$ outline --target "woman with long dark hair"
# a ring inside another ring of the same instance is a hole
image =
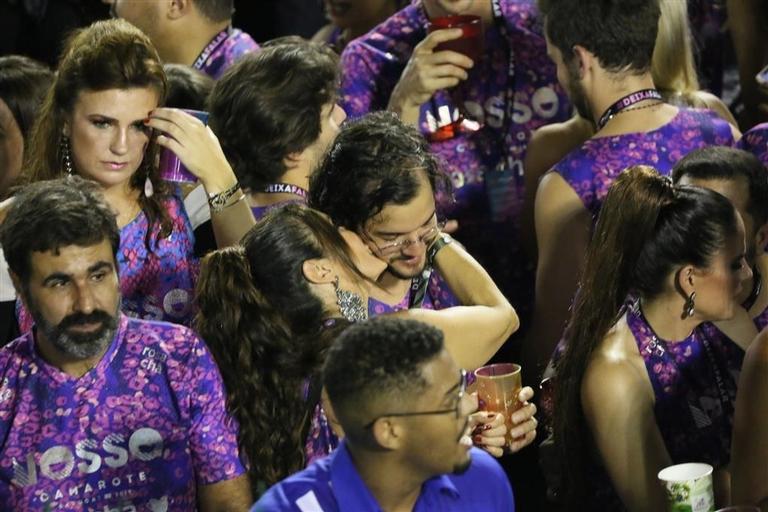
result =
[[[704,188],[676,186],[649,167],[637,166],[623,171],[609,192],[598,219],[566,337],[568,346],[558,365],[554,434],[564,478],[561,493],[566,503],[597,510],[664,510],[664,493],[657,481],[657,472],[670,464],[692,461],[707,462],[716,468],[716,498],[722,498],[717,482],[729,461],[734,399],[743,350],[728,340],[710,339],[697,326],[703,322],[730,319],[734,314],[741,285],[751,272],[744,260],[745,244],[743,223],[727,198]]]
[[[215,135],[197,119],[178,110],[160,108],[167,93],[167,81],[157,53],[145,34],[123,20],[99,21],[73,34],[66,43],[57,71],[33,129],[23,181],[31,182],[75,174],[94,181],[102,187],[106,200],[116,213],[121,233],[121,243],[118,258],[124,311],[141,318],[189,324],[193,317],[192,298],[199,264],[193,253],[192,229],[179,193],[160,179],[156,158],[160,147],[172,150],[205,187],[213,214],[214,231],[221,246],[234,243],[254,222],[232,170],[222,152]],[[22,318],[22,331],[29,328],[30,320]]]
[[[317,377],[330,341],[350,322],[366,319],[368,291],[386,267],[353,232],[335,228],[323,214],[294,203],[268,214],[244,238],[241,246],[213,252],[204,259],[198,289],[199,313],[196,326],[219,364],[227,388],[229,408],[240,423],[240,444],[250,463],[252,483],[256,489],[261,482],[271,485],[299,469],[314,458],[326,455],[336,446],[337,438],[328,425]],[[417,309],[396,313],[439,326],[444,331],[446,346],[461,366],[472,369],[487,361],[518,325],[516,313],[496,288],[496,299],[480,304],[437,311]],[[452,269],[445,274],[448,284],[489,278],[482,268],[455,243],[440,249],[434,263]],[[515,451],[531,442],[535,434],[534,406],[526,404],[512,429],[517,440],[511,448]],[[498,457],[503,421],[480,412],[474,419],[493,426],[481,433],[481,443]],[[520,393],[523,403],[533,395],[529,388]],[[467,287],[451,286],[458,291]]]

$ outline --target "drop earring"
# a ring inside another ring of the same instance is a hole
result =
[[[357,322],[366,320],[368,316],[367,308],[360,295],[352,291],[344,290],[340,287],[339,278],[337,275],[333,281],[333,285],[337,300],[337,304],[341,313],[342,317],[351,322]]]
[[[683,309],[683,313],[682,317],[683,319],[692,317],[695,311],[695,304],[696,292],[693,290],[686,300]]]
[[[74,176],[74,170],[71,157],[71,151],[70,140],[68,136],[62,134],[60,138],[60,151],[62,162],[63,167],[65,172],[68,176]]]
[[[151,198],[154,194],[154,188],[151,180],[149,171],[147,171],[147,173],[144,185],[144,193],[147,198]]]

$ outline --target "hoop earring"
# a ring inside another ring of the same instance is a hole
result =
[[[64,134],[60,138],[60,152],[63,166],[64,170],[68,176],[74,176],[74,168],[72,163],[71,154],[70,138]]]
[[[687,298],[683,307],[683,312],[682,317],[683,319],[692,317],[695,311],[695,304],[696,292],[692,291],[690,295]]]
[[[337,304],[339,307],[342,317],[351,322],[357,322],[366,320],[368,316],[367,308],[359,294],[351,291],[341,289],[338,276],[336,276],[333,283],[334,289],[337,299]]]

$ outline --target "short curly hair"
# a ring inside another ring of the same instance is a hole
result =
[[[389,204],[404,205],[414,199],[419,192],[420,178],[425,174],[434,192],[450,194],[451,184],[446,174],[441,171],[438,161],[431,151],[428,143],[416,128],[405,124],[392,112],[375,112],[347,124],[343,127],[321,164],[310,178],[309,205],[328,215],[334,224],[355,231],[363,230],[367,221],[377,215]]]
[[[215,85],[209,97],[210,126],[219,137],[224,151],[242,185],[250,190],[257,190],[278,180],[287,170],[284,160],[289,154],[303,151],[319,138],[321,130],[321,115],[323,107],[335,100],[339,77],[337,56],[329,47],[294,37],[276,39],[265,45],[259,53],[245,56],[229,69]]]
[[[340,334],[327,353],[323,371],[323,382],[329,398],[347,436],[353,439],[362,435],[363,423],[352,418],[368,420],[368,408],[380,400],[395,396],[402,400],[405,396],[415,396],[422,392],[428,384],[422,372],[423,366],[439,356],[444,347],[443,331],[419,321],[381,317],[377,317],[348,327]]]

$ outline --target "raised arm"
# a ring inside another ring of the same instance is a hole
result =
[[[447,29],[435,31],[430,34],[415,47],[412,55],[391,95],[387,109],[399,115],[403,122],[413,125],[418,125],[420,107],[429,100],[436,91],[453,87],[468,77],[467,70],[473,66],[472,60],[462,54],[451,51],[435,51],[436,47],[441,43],[461,37],[462,29]]]
[[[550,172],[543,177],[540,183],[535,202],[535,224],[538,249],[538,261],[536,273],[535,303],[532,324],[526,336],[523,348],[523,363],[527,369],[525,376],[527,383],[537,384],[562,334],[567,320],[569,307],[577,287],[590,235],[591,217],[574,191],[558,174]]]
[[[480,264],[457,243],[451,243],[442,248],[435,257],[435,265],[455,295],[463,305],[436,311],[421,309],[411,309],[400,314],[437,326],[444,332],[447,349],[462,368],[474,369],[486,363],[519,326],[519,320],[516,312]]]
[[[759,504],[763,512],[768,510],[768,331],[763,331],[754,341],[748,350],[742,368],[736,401],[734,426],[732,440],[732,503],[737,504]]]
[[[158,136],[158,144],[173,151],[187,168],[199,179],[209,197],[218,197],[224,200],[217,208],[211,207],[211,217],[214,234],[219,248],[236,244],[256,222],[243,192],[239,187],[235,188],[237,179],[222,150],[216,135],[198,119],[178,109],[160,108],[152,112],[148,125],[164,134]]]

